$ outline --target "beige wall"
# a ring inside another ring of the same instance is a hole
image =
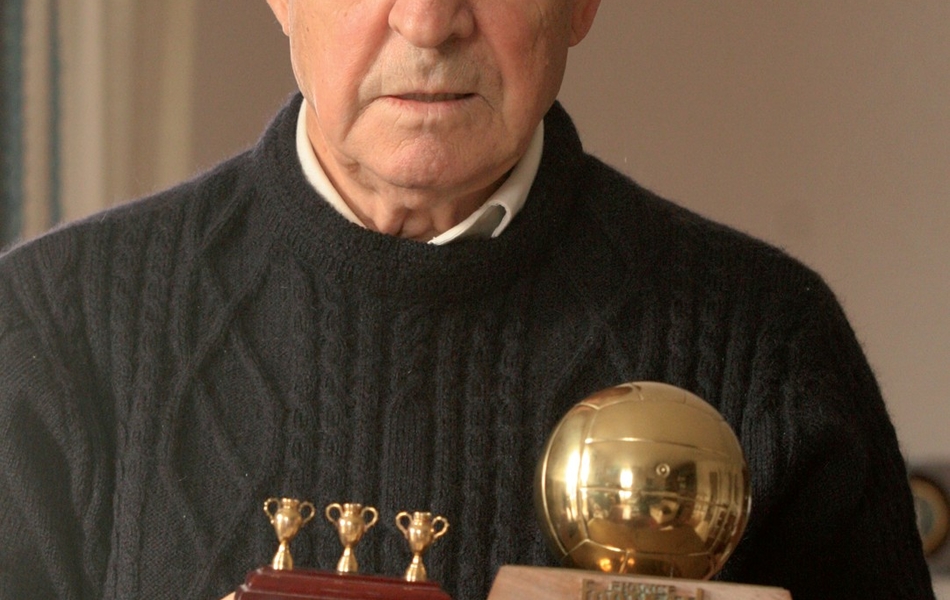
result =
[[[194,110],[193,129],[195,140],[193,151],[194,164],[204,166],[214,164],[223,156],[254,142],[277,110],[296,88],[287,52],[287,42],[264,0],[196,0],[196,30],[203,33],[197,41],[196,80],[201,84],[194,88]]]
[[[881,381],[906,452],[914,459],[950,455],[946,431],[950,417],[950,175],[950,3],[938,1],[894,2],[732,0],[724,2],[605,0],[590,42],[575,51],[561,98],[574,115],[588,148],[649,186],[691,208],[779,244],[820,271],[841,297]]]
[[[576,120],[587,148],[650,187],[698,211],[779,244],[823,273],[842,299],[882,383],[907,454],[914,460],[950,455],[945,429],[950,417],[950,276],[950,63],[950,3],[941,0],[785,1],[732,0],[725,2],[604,0],[591,37],[573,52],[561,98]],[[177,31],[192,32],[190,40],[166,39],[138,49],[137,118],[155,114],[173,75],[167,64],[185,65],[194,76],[167,93],[189,91],[185,102],[171,105],[188,107],[189,138],[176,147],[182,164],[173,178],[184,177],[250,144],[293,87],[285,40],[262,0],[173,0],[192,12],[179,12]],[[154,151],[155,123],[138,123],[129,188],[136,194],[166,183],[151,176],[161,162]],[[143,36],[154,36],[168,20],[154,13],[138,24]],[[154,53],[163,46],[195,54],[161,59]]]

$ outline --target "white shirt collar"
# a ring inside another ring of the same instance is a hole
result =
[[[497,206],[502,208],[504,213],[499,223],[490,233],[490,238],[498,237],[507,227],[516,214],[520,211],[526,201],[540,164],[543,148],[543,121],[536,130],[525,154],[511,172],[505,181],[486,201],[482,206],[457,225],[430,240],[430,244],[442,245],[463,237],[468,232],[474,228],[484,214]],[[327,202],[345,218],[356,225],[364,226],[345,202],[330,181],[316,156],[308,137],[306,125],[306,100],[301,105],[297,123],[296,138],[297,153],[306,179]]]

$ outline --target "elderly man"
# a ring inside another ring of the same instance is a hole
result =
[[[0,598],[220,598],[273,553],[275,538],[259,507],[274,495],[304,497],[318,506],[345,500],[375,505],[388,522],[400,510],[431,510],[450,519],[453,529],[428,556],[429,573],[457,600],[484,599],[496,569],[504,563],[551,564],[530,506],[532,471],[548,431],[574,402],[599,389],[629,380],[661,380],[689,389],[715,405],[737,432],[749,460],[755,504],[749,527],[721,578],[788,588],[796,598],[932,598],[901,455],[873,375],[835,298],[818,276],[778,251],[664,201],[584,153],[570,119],[555,102],[569,48],[582,40],[592,24],[599,0],[268,0],[288,38],[300,92],[278,115],[255,147],[180,187],[57,231],[7,253],[0,262]],[[395,527],[380,525],[358,547],[364,572],[401,574],[409,555]],[[341,551],[330,526],[310,526],[293,543],[296,564],[330,569]]]

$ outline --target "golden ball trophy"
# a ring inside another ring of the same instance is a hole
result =
[[[578,403],[563,418],[549,437],[536,471],[534,498],[539,525],[563,568],[551,568],[507,565],[500,569],[487,600],[628,600],[792,600],[788,591],[777,588],[707,581],[721,568],[738,543],[748,518],[751,505],[749,473],[739,442],[719,412],[692,393],[663,383],[634,382],[603,390]],[[399,512],[395,522],[409,544],[412,558],[403,579],[358,575],[353,547],[379,517],[375,509],[357,504],[330,504],[325,515],[338,531],[344,550],[335,573],[293,568],[288,546],[294,535],[313,516],[314,506],[291,499],[269,499],[264,507],[281,544],[271,566],[252,571],[236,594],[236,600],[452,600],[436,583],[428,582],[422,554],[449,529],[449,521],[426,512]]]
[[[702,399],[680,388],[657,382],[634,382],[603,390],[578,403],[565,415],[549,437],[535,475],[535,504],[538,520],[553,552],[566,569],[502,566],[489,595],[489,600],[520,600],[527,597],[555,600],[623,600],[628,598],[662,600],[791,600],[790,594],[783,589],[708,581],[723,565],[743,534],[751,506],[750,482],[746,462],[735,434],[717,411]]]

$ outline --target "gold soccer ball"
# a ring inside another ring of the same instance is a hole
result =
[[[747,466],[736,436],[714,407],[683,389],[656,382],[633,382],[600,391],[572,407],[552,432],[537,468],[535,483],[535,503],[538,520],[551,547],[563,565],[607,572],[698,579],[708,579],[720,569],[741,538],[751,507],[750,483]]]

